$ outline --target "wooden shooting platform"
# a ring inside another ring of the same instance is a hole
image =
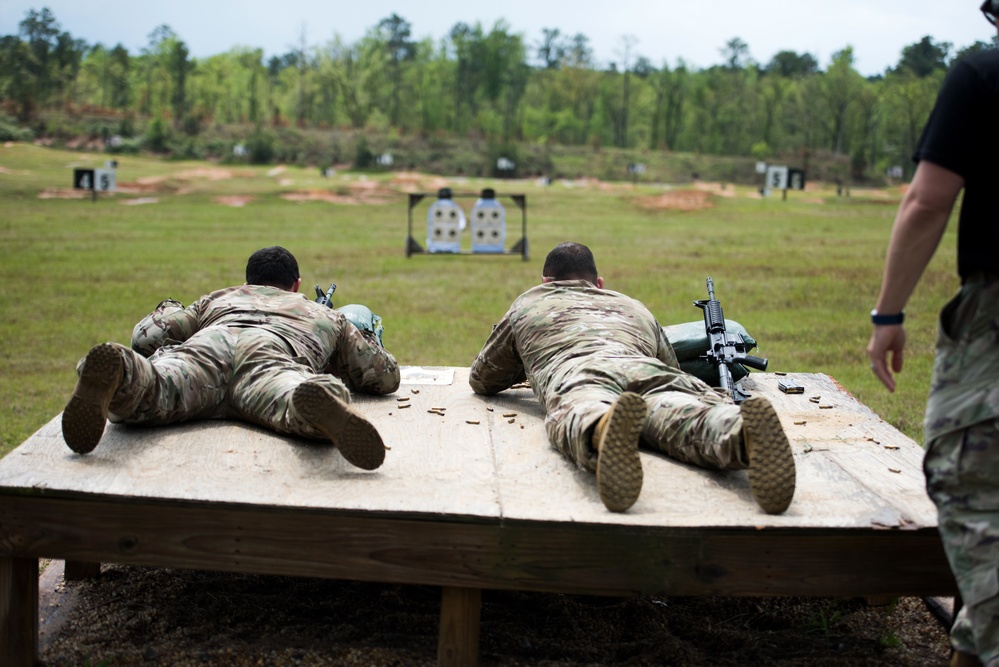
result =
[[[477,661],[481,589],[511,589],[595,595],[850,596],[955,595],[956,589],[938,537],[935,509],[924,491],[921,449],[822,374],[789,374],[804,387],[804,394],[782,394],[775,374],[754,373],[744,383],[749,391],[772,399],[791,440],[797,468],[797,494],[785,515],[767,516],[752,502],[745,472],[715,472],[687,466],[653,453],[643,453],[645,481],[641,498],[626,514],[609,513],[598,499],[593,476],[577,469],[548,444],[541,409],[528,388],[513,389],[494,397],[476,397],[468,387],[468,368],[406,367],[400,391],[387,397],[357,397],[355,405],[376,424],[390,449],[383,467],[368,473],[348,465],[335,449],[234,422],[211,421],[148,429],[110,425],[94,453],[77,456],[63,443],[58,416],[0,462],[0,664],[33,665],[39,647],[38,558],[66,560],[67,576],[95,575],[101,562],[248,573],[305,576],[440,586],[442,594],[438,663],[468,665]]]

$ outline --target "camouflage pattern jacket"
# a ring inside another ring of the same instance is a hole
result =
[[[372,394],[386,394],[396,391],[400,382],[400,370],[395,358],[378,344],[374,334],[360,331],[339,312],[317,303],[300,293],[295,293],[268,286],[244,285],[218,290],[200,298],[185,309],[180,302],[168,298],[134,327],[131,348],[147,358],[161,348],[183,343],[197,333],[210,327],[257,328],[263,329],[282,339],[294,353],[295,360],[318,373],[330,373],[340,378],[350,390]]]
[[[646,307],[637,300],[612,290],[600,289],[586,280],[567,280],[545,283],[529,290],[518,297],[493,331],[471,367],[470,384],[476,393],[488,395],[494,394],[528,378],[535,394],[547,409],[549,391],[557,392],[561,379],[581,365],[617,364],[630,360],[657,359],[668,367],[678,368],[675,354],[659,323]]]

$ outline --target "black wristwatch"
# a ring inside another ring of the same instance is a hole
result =
[[[876,309],[871,311],[871,321],[875,326],[888,325],[901,325],[904,321],[905,315],[904,311],[894,314],[879,314]]]

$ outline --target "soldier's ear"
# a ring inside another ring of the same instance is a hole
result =
[[[602,289],[604,286],[604,280],[602,277],[598,277],[597,280],[596,285],[598,289]]]
[[[299,288],[302,280],[301,277],[295,281],[290,290],[291,292],[295,293],[299,291]]]

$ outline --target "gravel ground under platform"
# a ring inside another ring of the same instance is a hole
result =
[[[47,592],[43,574],[41,659],[44,666],[293,666],[435,666],[440,598],[439,588],[105,565],[99,579],[65,583],[60,570],[51,572]],[[946,665],[949,649],[944,628],[921,598],[901,598],[885,606],[871,606],[857,598],[610,598],[502,591],[483,591],[479,664],[486,666],[650,665],[903,665]]]

